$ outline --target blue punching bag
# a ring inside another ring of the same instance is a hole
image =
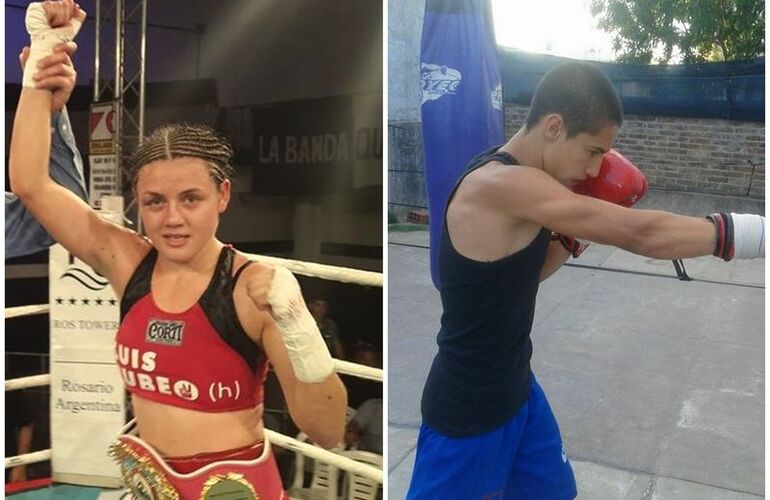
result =
[[[422,125],[425,159],[425,167],[430,219],[430,252],[431,274],[434,285],[440,287],[437,269],[437,255],[447,199],[456,182],[461,176],[468,161],[480,152],[504,141],[502,93],[489,0],[427,0],[423,28],[421,47]]]

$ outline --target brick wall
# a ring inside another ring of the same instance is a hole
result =
[[[646,173],[651,188],[764,199],[765,157],[764,153],[765,129],[762,123],[706,119],[695,119],[655,116],[626,115],[614,147]],[[510,137],[522,124],[526,115],[527,107],[511,104],[506,104],[506,137]]]
[[[689,193],[722,195],[760,201],[764,200],[765,181],[764,148],[765,129],[762,123],[704,119],[691,119],[655,116],[627,115],[614,147],[642,169],[647,176],[652,189],[678,191]],[[400,220],[405,220],[407,213],[413,208],[427,207],[422,140],[420,122],[389,123],[388,143],[389,211]],[[527,107],[506,103],[506,138],[511,137],[524,121]]]

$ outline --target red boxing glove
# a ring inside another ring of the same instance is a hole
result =
[[[573,192],[593,197],[626,207],[630,207],[640,200],[647,192],[648,184],[646,177],[635,165],[615,150],[611,150],[604,154],[600,170],[596,178],[590,178],[573,184]]]

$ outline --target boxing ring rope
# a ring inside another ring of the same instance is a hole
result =
[[[358,474],[372,480],[383,483],[383,471],[377,468],[334,453],[304,442],[299,441],[291,437],[276,432],[266,428],[264,432],[272,444],[285,448],[322,462],[327,463],[341,469]]]
[[[50,308],[49,304],[41,304],[37,305],[33,305],[5,308],[5,318],[7,319],[31,315],[41,314],[49,312]]]
[[[383,371],[384,370],[368,366],[337,359],[333,359],[336,373],[350,375],[369,380],[383,382]]]
[[[37,451],[21,455],[5,458],[5,469],[23,465],[33,464],[50,460],[52,455],[51,449]]]
[[[364,271],[356,269],[314,263],[310,262],[287,259],[254,254],[246,254],[258,261],[270,264],[277,264],[285,267],[294,273],[305,276],[366,286],[370,286],[383,287],[383,274],[378,272]]]
[[[50,385],[51,381],[51,377],[50,374],[41,374],[43,375],[38,375],[18,378],[5,381],[5,392],[9,391],[44,386]]]
[[[265,428],[265,436],[273,444],[328,464],[340,469],[360,475],[368,479],[383,483],[383,470],[378,468],[323,449]],[[294,273],[307,276],[367,286],[383,287],[383,275],[380,273],[293,260],[251,254],[256,260],[272,264],[283,265]],[[383,370],[334,358],[335,371],[339,374],[344,374],[375,381],[383,382]],[[8,380],[5,383],[5,390],[9,391],[50,385],[51,381],[50,373]],[[5,469],[51,460],[51,448],[21,455],[5,458]],[[48,304],[33,305],[5,308],[5,319],[48,313],[51,308]]]

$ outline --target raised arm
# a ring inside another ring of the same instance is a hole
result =
[[[11,189],[52,236],[76,256],[112,280],[112,272],[121,253],[139,253],[143,244],[135,234],[103,219],[81,199],[52,180],[49,173],[51,138],[50,127],[52,106],[58,92],[75,78],[75,73],[64,45],[56,45],[51,54],[41,57],[41,49],[35,46],[40,37],[46,38],[45,29],[53,31],[61,28],[48,27],[32,29],[32,49],[25,70],[24,84],[15,116],[10,148],[9,171]],[[72,1],[45,2],[43,6],[53,22],[72,23],[65,10]],[[85,14],[79,11],[78,15],[81,22]],[[30,24],[28,12],[28,29]]]

